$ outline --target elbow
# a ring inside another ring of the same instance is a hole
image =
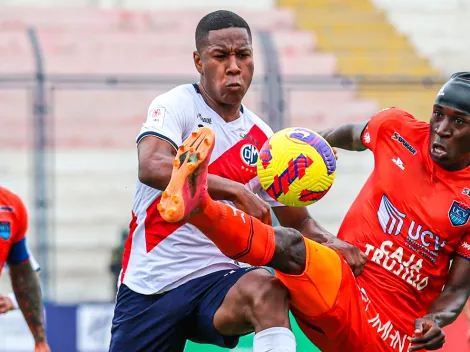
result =
[[[151,179],[150,174],[147,170],[140,167],[139,168],[139,173],[138,177],[140,182],[148,186],[148,183],[149,185]]]
[[[143,165],[139,165],[138,174],[138,178],[140,182],[148,186],[153,188],[162,189],[166,187],[166,184],[165,186],[163,180],[163,175],[159,171],[152,168],[148,165],[144,164]]]
[[[145,167],[139,166],[138,173],[138,178],[141,183],[148,185],[151,181],[151,173],[149,169]]]

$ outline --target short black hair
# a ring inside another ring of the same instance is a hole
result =
[[[250,28],[246,21],[240,16],[233,12],[225,10],[217,10],[219,11],[212,12],[203,17],[199,22],[196,28],[195,37],[196,44],[196,48],[198,51],[200,50],[202,41],[207,37],[210,31],[219,30],[227,28],[243,28],[247,30],[249,36],[250,42],[252,39],[252,37]]]

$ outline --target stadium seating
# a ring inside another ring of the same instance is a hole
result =
[[[470,5],[469,1],[451,0],[447,1],[407,0],[392,1],[388,0],[373,0],[377,5],[387,11],[390,20],[402,33],[406,34],[417,49],[424,55],[430,58],[431,63],[447,75],[457,71],[468,70],[468,57],[470,53],[470,49],[465,45],[466,35],[470,29],[470,25],[467,20],[470,14]]]
[[[206,10],[152,12],[103,10],[88,8],[32,8],[2,7],[0,11],[0,77],[14,73],[34,73],[31,45],[25,31],[28,26],[35,26],[42,47],[47,75],[78,80],[90,77],[124,75],[146,79],[155,83],[114,84],[95,83],[73,84],[61,82],[48,87],[47,93],[50,103],[48,110],[47,140],[52,170],[47,176],[53,186],[51,200],[55,250],[51,266],[55,267],[56,299],[62,302],[108,300],[112,298],[112,283],[108,268],[111,249],[119,239],[119,232],[129,221],[137,164],[134,140],[147,112],[148,105],[155,96],[175,85],[172,81],[196,81],[197,77],[192,58],[194,27]],[[266,64],[257,31],[272,31],[283,77],[287,84],[291,77],[321,77],[328,80],[337,74],[341,58],[330,52],[317,50],[317,37],[310,32],[296,29],[294,12],[287,9],[239,11],[253,27],[256,62],[255,82],[245,101],[247,106],[264,118],[268,107],[263,100],[262,85]],[[379,105],[372,99],[358,97],[358,87],[354,85],[312,83],[301,89],[294,84],[289,84],[284,95],[286,124],[319,129],[344,122],[363,121],[377,111]],[[5,128],[0,129],[0,145],[7,165],[23,159],[30,171],[33,141],[32,96],[27,89],[2,89],[0,80],[0,121]],[[25,166],[8,170],[7,179],[22,192],[27,190],[31,172],[24,173]],[[362,184],[369,161],[359,161],[347,178]],[[337,228],[341,214],[330,210],[325,219],[327,226]],[[341,192],[348,183],[339,177],[338,188]],[[164,76],[167,82],[156,84],[157,78]],[[347,205],[352,198],[342,197]],[[31,243],[35,243],[33,232]]]
[[[402,94],[401,91],[406,84],[399,84],[395,82],[371,84],[359,82],[359,96],[368,99],[377,100],[380,108],[396,106],[409,111],[418,118],[426,120],[429,118],[429,107],[437,91],[438,84],[424,85],[422,78],[439,76],[439,71],[430,65],[429,61],[422,53],[418,52],[405,35],[401,33],[388,21],[387,14],[369,0],[280,0],[281,6],[292,8],[296,11],[299,29],[313,31],[317,39],[317,48],[322,51],[326,51],[337,54],[338,72],[347,75],[372,77],[377,76],[413,77],[416,82],[412,86],[412,93]],[[406,18],[410,26],[421,22],[416,16],[416,11],[408,11],[410,17]],[[383,1],[393,8],[397,1],[375,0],[379,3]],[[424,0],[412,0],[423,3],[428,3]]]

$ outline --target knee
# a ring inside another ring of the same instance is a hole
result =
[[[274,255],[269,265],[286,274],[298,275],[304,271],[306,260],[306,252],[304,239],[301,233],[294,229],[282,227],[275,227],[276,247]]]
[[[251,281],[245,288],[248,294],[248,302],[246,314],[246,318],[254,327],[256,332],[273,327],[290,327],[288,314],[289,310],[289,293],[282,281],[267,273],[260,276],[255,280]]]

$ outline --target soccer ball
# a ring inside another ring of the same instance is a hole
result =
[[[265,142],[260,153],[257,164],[257,172],[261,185],[273,199],[288,206],[305,206],[314,203],[319,200],[329,191],[336,177],[336,158],[330,145],[316,132],[303,128],[287,128],[276,133]]]

